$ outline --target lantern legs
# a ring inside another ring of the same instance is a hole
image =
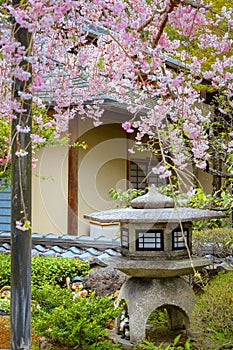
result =
[[[146,338],[146,327],[147,321],[151,313],[157,309],[164,308],[167,310],[168,320],[168,327],[172,330],[180,330],[188,328],[191,310],[195,303],[195,296],[193,291],[189,284],[179,277],[165,278],[155,279],[130,277],[123,285],[119,294],[119,299],[125,299],[127,306],[129,321],[129,325],[130,341],[134,343],[140,343]],[[116,321],[116,327],[119,327],[119,321]]]

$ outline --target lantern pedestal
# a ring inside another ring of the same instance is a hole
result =
[[[144,278],[130,277],[123,285],[119,294],[119,300],[124,300],[127,302],[127,306],[129,319],[130,341],[134,343],[140,343],[146,338],[146,324],[150,314],[158,308],[165,307],[168,314],[168,325],[171,330],[183,330],[188,328],[190,315],[192,309],[195,303],[195,296],[193,291],[189,284],[183,279],[178,277],[164,278]],[[119,330],[120,322],[120,317],[116,321],[116,329]]]

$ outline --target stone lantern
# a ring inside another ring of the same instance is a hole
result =
[[[85,218],[103,223],[120,222],[121,250],[121,255],[105,259],[105,263],[127,274],[129,277],[122,287],[119,294],[119,300],[123,299],[127,302],[127,306],[129,319],[130,341],[138,343],[145,339],[147,319],[154,310],[161,308],[166,308],[168,316],[168,322],[170,330],[180,330],[188,327],[191,310],[195,302],[195,294],[187,281],[179,276],[191,274],[203,267],[209,265],[209,261],[203,258],[192,256],[192,220],[207,220],[225,216],[220,212],[183,207],[177,207],[172,199],[159,193],[153,184],[148,193],[131,201],[132,208],[109,210],[85,215]],[[120,321],[116,319],[116,327],[118,331]]]

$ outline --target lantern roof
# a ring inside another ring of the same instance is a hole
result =
[[[174,201],[169,197],[159,193],[154,186],[152,186],[147,194],[132,200],[132,208],[125,208],[109,210],[85,214],[84,218],[102,223],[117,222],[157,223],[178,222],[188,222],[198,220],[208,220],[216,218],[221,218],[226,217],[224,213],[220,211],[207,210],[195,208],[183,207],[176,207]]]
[[[144,195],[138,197],[132,200],[131,203],[132,207],[141,209],[144,208],[150,209],[163,208],[173,208],[175,205],[173,199],[158,192],[154,184],[152,184],[148,192]]]
[[[180,207],[178,208],[168,208],[146,209],[141,209],[127,208],[121,209],[109,210],[87,214],[84,215],[84,219],[85,218],[92,221],[96,221],[101,223],[120,222],[139,222],[143,223],[150,222],[158,223],[175,222],[188,222],[196,220],[208,220],[216,218],[221,218],[226,216],[221,212],[214,211],[210,210],[205,210],[193,208],[188,208]]]

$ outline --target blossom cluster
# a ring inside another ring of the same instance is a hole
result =
[[[69,120],[78,117],[92,119],[95,126],[100,125],[103,112],[103,101],[108,97],[127,107],[129,118],[121,125],[126,132],[135,134],[139,143],[145,135],[150,139],[157,137],[164,163],[169,159],[180,169],[184,168],[191,156],[199,167],[203,169],[210,156],[207,129],[212,116],[205,116],[197,106],[203,102],[195,86],[200,81],[205,80],[216,91],[220,89],[228,98],[225,110],[232,109],[233,81],[232,33],[233,23],[233,8],[225,7],[218,13],[209,10],[212,6],[205,1],[198,1],[198,6],[192,6],[191,2],[166,0],[114,0],[110,1],[96,0],[78,1],[68,0],[30,0],[16,7],[5,4],[1,5],[0,73],[1,77],[0,92],[0,116],[6,120],[19,119],[17,133],[31,133],[30,139],[34,143],[42,143],[46,141],[42,136],[34,133],[26,126],[20,124],[20,117],[25,111],[25,104],[33,102],[38,112],[42,107],[53,108],[54,114],[45,123],[39,112],[32,115],[41,130],[51,129],[55,139],[68,130]],[[28,31],[32,37],[30,48],[22,47],[13,34],[15,24]],[[196,43],[200,50],[213,51],[211,64],[206,68],[206,57],[201,58],[190,54],[188,46]],[[17,80],[27,87],[26,91],[20,89],[17,94],[12,94],[12,88]],[[214,29],[221,25],[228,30],[224,33],[217,35]],[[170,172],[164,167],[159,170],[161,176],[169,176]],[[230,152],[232,148],[232,136],[229,136],[228,145],[224,148]],[[26,151],[19,149],[16,155],[22,157],[27,155]]]

